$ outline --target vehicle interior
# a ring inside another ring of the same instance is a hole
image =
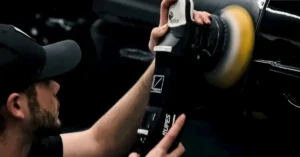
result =
[[[256,43],[253,62],[242,83],[234,88],[228,90],[212,87],[200,76],[196,76],[190,80],[196,82],[192,92],[189,90],[190,98],[185,105],[188,109],[188,120],[181,140],[186,149],[185,157],[255,157],[276,155],[293,156],[299,155],[299,131],[300,109],[299,98],[300,59],[299,52],[300,40],[299,36],[300,20],[299,1],[279,1],[271,0],[268,6],[274,10],[279,10],[299,20],[291,21],[279,17],[265,18],[260,24],[257,36],[261,37]],[[152,28],[157,26],[159,19],[160,0],[93,0],[79,1],[61,0],[49,0],[38,2],[19,2],[21,7],[16,7],[11,1],[1,7],[11,8],[11,16],[6,18],[7,12],[1,11],[1,22],[15,25],[30,35],[41,44],[47,44],[66,39],[73,39],[80,45],[82,52],[82,62],[73,70],[55,79],[61,84],[61,89],[58,95],[61,104],[60,118],[63,123],[62,132],[70,132],[82,130],[88,128],[108,110],[133,86],[149,65],[154,56],[148,49],[148,42]],[[225,0],[221,2],[216,0],[194,0],[196,9],[213,13],[217,12],[223,6],[236,3],[247,6],[251,3],[259,3],[259,0]],[[288,71],[265,70],[261,60],[271,60],[289,67]],[[266,14],[273,14],[270,10]]]

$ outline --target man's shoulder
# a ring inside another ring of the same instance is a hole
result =
[[[63,150],[62,139],[60,135],[56,135],[58,136],[51,136],[43,138],[38,139],[34,141],[31,147],[28,157],[35,157],[39,156],[48,157],[62,157],[63,155]]]

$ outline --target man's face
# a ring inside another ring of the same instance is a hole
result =
[[[52,81],[47,81],[38,83],[32,88],[36,88],[34,89],[28,89],[25,93],[28,99],[28,104],[29,108],[30,118],[31,127],[38,133],[47,134],[47,132],[51,132],[52,130],[56,130],[61,127],[60,126],[61,124],[59,118],[59,109],[60,105],[58,100],[56,96],[60,88],[59,84],[57,82],[50,80]]]

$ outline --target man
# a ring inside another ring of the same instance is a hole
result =
[[[36,156],[67,157],[122,156],[128,152],[134,144],[136,132],[142,120],[148,104],[149,94],[155,62],[154,61],[133,87],[104,115],[89,129],[79,132],[64,134],[57,136],[45,136],[47,132],[60,127],[60,122],[58,118],[59,112],[59,103],[56,97],[60,87],[58,83],[50,79],[64,73],[75,67],[79,63],[81,55],[79,46],[73,41],[67,40],[42,47],[26,34],[17,28],[9,25],[0,25],[0,124],[0,151],[1,157],[32,157]],[[148,155],[148,157],[179,156],[185,151],[181,144],[174,151],[169,154],[166,153],[173,140],[177,135],[184,122],[185,116],[181,115],[178,119],[167,135]],[[160,24],[158,28],[154,28],[151,34],[149,45],[150,51],[158,43],[158,39],[166,33],[168,29],[167,24],[167,14],[169,6],[177,0],[163,0],[161,10]],[[209,23],[209,14],[204,12],[194,12],[195,20],[198,24]],[[135,156],[138,154],[131,154]]]

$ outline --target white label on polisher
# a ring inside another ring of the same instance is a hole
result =
[[[155,52],[172,52],[172,47],[170,46],[155,46],[154,49]]]
[[[149,132],[148,130],[142,129],[138,129],[138,134],[146,135],[147,136]]]
[[[169,10],[168,19],[168,26],[171,27],[176,27],[186,24],[186,16],[185,14],[186,0],[178,0],[178,2],[172,5],[171,6]]]

